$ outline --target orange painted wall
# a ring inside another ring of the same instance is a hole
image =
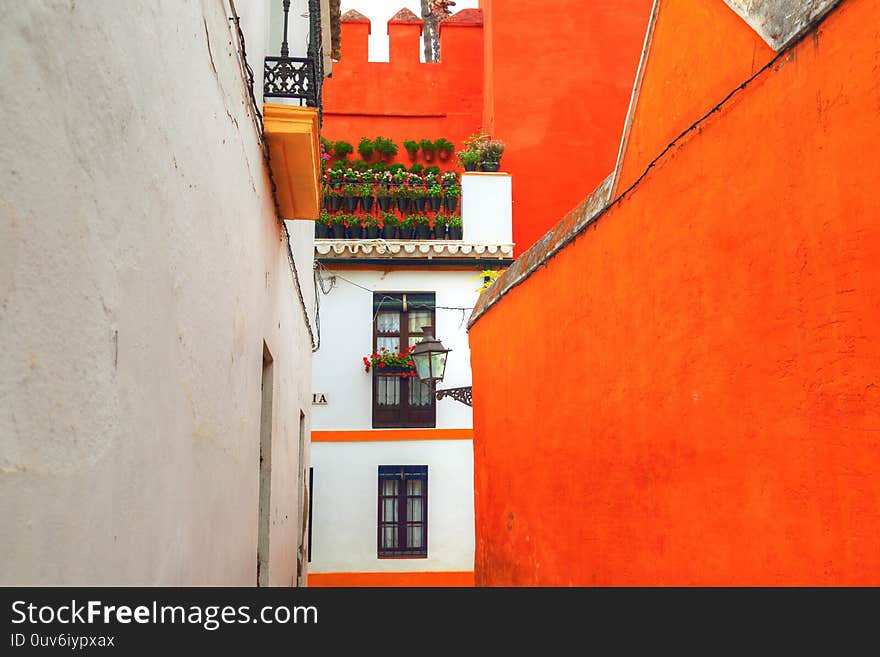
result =
[[[642,182],[587,231],[503,299],[471,328],[475,436],[476,582],[485,585],[880,585],[880,199],[875,191],[880,175],[880,86],[877,82],[880,6],[872,0],[845,0],[822,25],[663,157]]]
[[[469,570],[459,572],[371,572],[349,573],[309,573],[308,578],[308,587],[315,587],[457,587],[474,587],[474,573]]]
[[[545,0],[483,1],[484,21],[492,28],[486,31],[487,85],[484,102],[484,125],[493,135],[508,144],[500,167],[513,175],[513,230],[517,255],[523,252],[594,188],[613,170],[653,0],[618,0],[614,2],[584,2],[580,0],[564,0],[548,4]]]
[[[698,118],[710,110],[731,91],[767,63],[776,54],[750,27],[723,2],[716,0],[660,0],[657,17],[650,39],[650,71],[643,77],[631,128],[626,136],[626,151],[617,188],[622,192],[633,183],[653,158]]]
[[[324,112],[322,135],[328,139],[350,141],[356,149],[361,137],[385,136],[395,141],[400,149],[396,160],[408,166],[412,164],[403,146],[403,140],[448,138],[460,149],[464,139],[480,127],[483,103],[482,26],[467,23],[444,25],[441,30],[441,62],[430,64],[419,63],[420,39],[420,24],[388,24],[390,63],[367,62],[367,42],[370,24],[346,21],[342,24],[342,59],[334,64],[333,75],[324,82]],[[431,163],[447,168],[453,163],[436,161]]]

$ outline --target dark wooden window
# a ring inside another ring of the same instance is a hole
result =
[[[416,378],[402,378],[396,373],[383,372],[380,368],[373,368],[372,420],[374,428],[423,427],[433,428],[436,424],[435,398],[430,386],[422,383]],[[382,347],[392,351],[404,350],[418,343],[423,337],[422,325],[434,325],[435,293],[374,293],[373,314],[373,352],[379,352]]]
[[[426,557],[428,536],[427,511],[428,466],[396,465],[378,467],[378,527],[377,550],[379,558]]]

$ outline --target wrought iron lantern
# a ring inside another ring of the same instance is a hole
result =
[[[433,337],[433,326],[422,326],[424,336],[422,340],[416,344],[411,356],[415,365],[416,372],[421,382],[433,385],[442,380],[445,374],[447,354],[452,350],[444,348],[441,342]]]
[[[441,342],[433,337],[433,326],[422,326],[424,337],[415,347],[411,355],[413,359],[417,375],[422,382],[434,387],[438,381],[442,381],[445,373],[447,355],[452,350],[444,348]],[[438,390],[434,389],[436,399],[439,400],[447,396],[469,406],[472,406],[472,387],[463,387]]]

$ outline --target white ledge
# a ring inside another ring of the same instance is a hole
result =
[[[315,257],[346,259],[359,258],[394,259],[413,258],[435,259],[461,258],[488,259],[513,259],[513,244],[476,244],[453,240],[395,240],[373,239],[315,239]]]

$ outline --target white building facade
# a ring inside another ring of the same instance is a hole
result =
[[[385,348],[394,352],[415,345],[423,338],[426,325],[450,352],[440,390],[470,387],[471,379],[466,323],[483,281],[481,271],[504,267],[513,259],[510,227],[511,177],[505,174],[465,173],[462,182],[463,240],[316,240],[321,332],[313,369],[312,498],[309,586],[472,586],[474,545],[473,427],[471,406],[449,397],[437,400],[430,387],[411,377],[365,365],[364,358]]]
[[[312,309],[313,224],[320,200],[317,108],[282,106],[271,114],[262,99],[263,53],[278,54],[278,43],[270,44],[270,27],[280,20],[281,0],[240,3],[242,40],[231,2],[156,3],[152,1],[57,3],[35,0],[7,5],[0,31],[0,108],[4,126],[0,142],[0,254],[0,542],[4,547],[0,578],[2,585],[296,585],[305,583],[312,350],[316,339]],[[286,166],[268,165],[265,144],[290,156]],[[254,77],[253,96],[244,54],[245,42]],[[266,110],[265,142],[258,111]],[[305,0],[292,4],[301,13],[310,7]]]

